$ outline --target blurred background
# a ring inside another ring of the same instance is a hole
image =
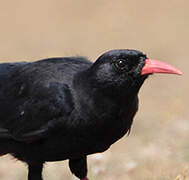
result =
[[[149,58],[158,59],[167,62],[177,67],[184,73],[182,77],[171,75],[154,75],[145,82],[140,92],[140,109],[135,118],[132,130],[130,136],[123,138],[104,153],[93,155],[89,157],[89,176],[90,180],[113,180],[117,179],[122,180],[178,180],[189,179],[189,70],[189,2],[186,0],[172,0],[168,1],[162,0],[157,1],[147,0],[140,1],[134,0],[95,0],[91,1],[85,0],[18,0],[14,1],[10,0],[0,0],[0,62],[21,61],[32,61],[47,57],[80,55],[88,57],[91,61],[95,61],[99,55],[106,51],[111,49],[122,48],[137,49],[142,51],[147,54]],[[27,175],[27,166],[8,155],[7,155],[0,158],[0,180],[25,180]],[[45,180],[73,180],[74,178],[68,169],[67,161],[63,162],[59,162],[47,163],[43,173]]]

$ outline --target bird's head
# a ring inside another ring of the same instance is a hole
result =
[[[110,92],[115,91],[121,93],[129,93],[135,91],[137,93],[144,81],[150,74],[157,73],[162,73],[177,74],[181,75],[182,73],[171,65],[155,60],[148,59],[145,54],[141,52],[136,50],[131,50],[123,49],[121,50],[112,50],[105,53],[98,58],[96,62],[92,65],[91,70],[93,73],[93,78],[95,78],[95,85]]]

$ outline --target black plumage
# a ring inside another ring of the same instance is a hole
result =
[[[101,55],[94,64],[85,58],[80,57],[51,58],[29,63],[8,63],[0,64],[0,154],[5,154],[9,153],[18,159],[27,163],[29,171],[28,180],[42,180],[41,173],[43,167],[43,163],[47,161],[56,161],[69,159],[69,165],[71,172],[81,179],[87,179],[87,155],[107,150],[111,145],[123,136],[130,130],[134,116],[138,108],[138,92],[145,79],[148,77],[148,74],[141,75],[141,71],[145,64],[146,56],[141,52],[134,50],[113,50]]]

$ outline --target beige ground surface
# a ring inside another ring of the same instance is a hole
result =
[[[186,0],[173,0],[169,1],[161,0],[158,1],[148,0],[139,1],[135,0],[96,0],[92,1],[86,0],[18,0],[14,1],[10,0],[0,0],[0,62],[28,60],[26,61],[32,61],[41,58],[57,56],[83,55],[88,57],[93,61],[102,53],[107,50],[118,48],[132,48],[141,50],[148,54],[149,57],[171,63],[181,69],[184,73],[183,77],[163,75],[155,75],[148,79],[145,83],[140,93],[140,109],[135,119],[130,136],[124,138],[112,146],[110,150],[100,155],[91,156],[89,159],[89,176],[91,180],[168,180],[189,180],[189,174],[189,103],[189,2]],[[9,156],[0,157],[0,180],[22,180],[26,179],[27,171],[26,166]],[[72,180],[73,178],[67,167],[67,162],[47,163],[44,173],[45,180]]]

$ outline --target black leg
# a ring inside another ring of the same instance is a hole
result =
[[[69,166],[71,171],[74,175],[82,180],[82,179],[85,180],[85,179],[87,180],[87,160],[86,156],[83,157],[75,159],[70,159],[69,162]]]
[[[35,162],[35,164],[33,161],[32,163],[28,163],[28,180],[42,180],[42,175],[43,163],[39,162]]]

